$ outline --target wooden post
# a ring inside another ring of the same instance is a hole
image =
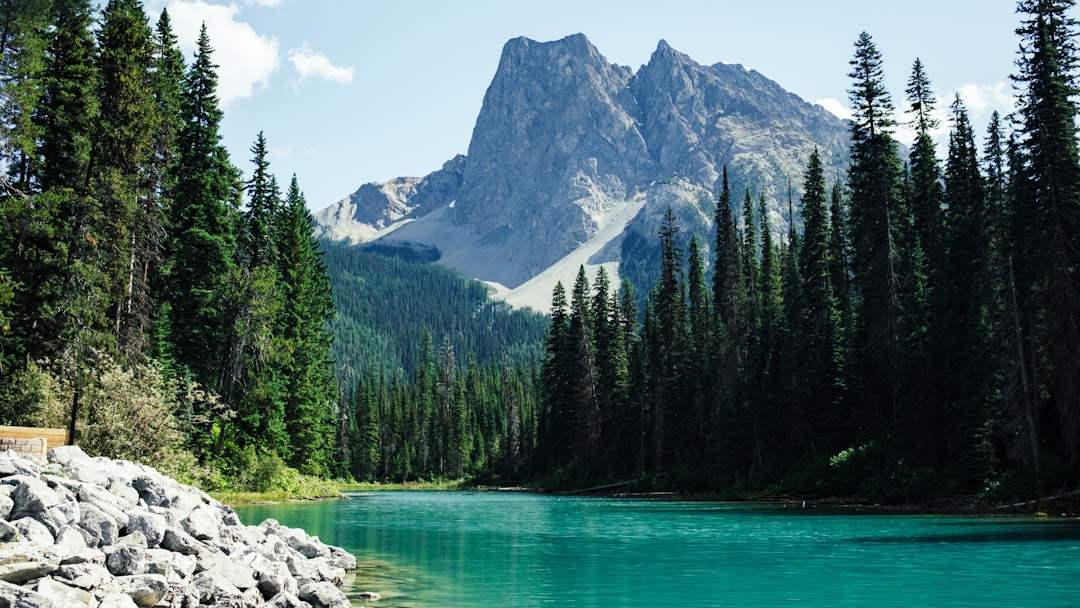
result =
[[[80,390],[76,389],[73,396],[73,402],[70,420],[68,430],[68,440],[67,445],[74,445],[75,439],[76,423]]]

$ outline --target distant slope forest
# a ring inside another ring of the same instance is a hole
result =
[[[882,59],[870,35],[859,35],[850,64],[852,122],[850,172],[830,183],[817,154],[810,156],[787,208],[799,230],[773,230],[761,195],[723,188],[717,201],[711,260],[669,213],[658,236],[660,273],[655,285],[611,284],[604,273],[555,287],[549,316],[508,309],[487,299],[486,287],[440,267],[317,241],[297,177],[283,190],[270,169],[264,136],[255,134],[247,180],[220,143],[216,68],[205,28],[190,66],[179,53],[166,10],[153,28],[137,0],[110,0],[97,16],[88,0],[0,1],[0,423],[66,427],[74,415],[78,441],[89,452],[146,462],[209,489],[294,490],[303,477],[391,481],[456,478],[567,489],[631,481],[630,489],[857,498],[870,501],[984,504],[1077,488],[1080,473],[1080,155],[1077,144],[1077,26],[1068,0],[1020,0],[1014,114],[993,118],[979,144],[962,99],[935,100],[927,66],[914,62],[900,115],[883,83]],[[919,134],[905,162],[899,154],[893,130],[901,117]],[[941,104],[951,133],[942,151],[933,139]]]

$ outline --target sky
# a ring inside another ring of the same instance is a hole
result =
[[[271,151],[270,168],[284,187],[295,173],[311,210],[319,210],[353,193],[362,184],[431,173],[456,154],[467,152],[472,130],[506,41],[521,36],[544,42],[582,32],[610,62],[637,69],[645,64],[661,39],[701,64],[736,63],[757,71],[806,100],[844,115],[854,41],[866,30],[883,56],[885,82],[898,109],[915,59],[920,58],[944,111],[960,91],[978,134],[983,132],[994,108],[1006,114],[1012,110],[1011,82],[1019,41],[1014,32],[1019,22],[1014,0],[815,0],[664,0],[532,0],[144,0],[144,5],[153,22],[166,6],[185,55],[190,64],[200,23],[206,23],[219,74],[219,94],[223,109],[222,136],[233,162],[247,175],[252,169],[250,148],[261,130]]]

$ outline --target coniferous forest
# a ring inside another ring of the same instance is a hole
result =
[[[91,453],[138,460],[193,477],[205,485],[262,489],[287,466],[313,476],[344,475],[335,452],[337,389],[330,354],[333,299],[327,271],[303,195],[295,176],[284,190],[269,170],[267,142],[261,133],[254,138],[249,179],[245,181],[220,142],[216,66],[204,26],[193,61],[184,61],[165,10],[153,29],[138,0],[111,0],[97,16],[88,0],[14,0],[0,3],[0,80],[2,103],[0,218],[0,421],[7,424],[76,428],[76,441]]]
[[[0,17],[0,423],[66,427],[74,414],[79,443],[89,451],[150,462],[208,486],[267,489],[286,466],[308,475],[366,480],[460,478],[569,488],[634,480],[638,488],[848,497],[887,502],[1026,498],[1077,486],[1080,454],[1080,158],[1077,143],[1077,40],[1071,0],[1019,0],[1014,113],[972,126],[962,98],[935,99],[928,66],[914,60],[899,111],[884,83],[882,58],[869,34],[859,35],[850,64],[851,146],[848,174],[827,177],[815,152],[784,202],[718,183],[713,235],[686,234],[670,209],[659,233],[660,275],[655,285],[616,284],[602,271],[554,288],[549,320],[489,303],[483,288],[443,269],[317,241],[298,180],[283,189],[270,170],[265,137],[255,135],[246,179],[221,145],[213,49],[204,29],[190,64],[180,53],[166,11],[152,28],[138,0],[110,0],[97,17],[88,0],[2,0]],[[917,134],[909,149],[896,140],[901,125]],[[944,125],[950,134],[944,143],[932,137]],[[788,221],[774,227],[775,209]]]

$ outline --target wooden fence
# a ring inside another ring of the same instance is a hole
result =
[[[69,438],[67,429],[8,426],[0,426],[0,450],[12,449],[18,452],[31,452],[45,454],[49,449],[68,444]]]

